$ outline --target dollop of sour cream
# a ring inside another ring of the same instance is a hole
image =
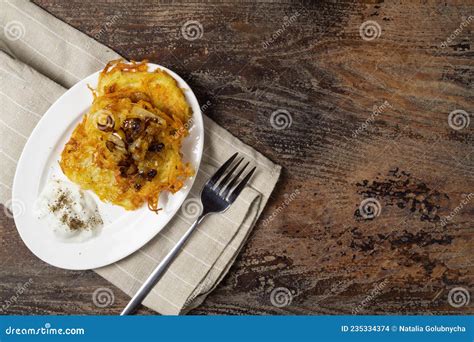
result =
[[[96,235],[103,225],[103,221],[98,210],[97,205],[93,197],[86,192],[82,191],[79,187],[72,183],[60,180],[50,180],[46,185],[40,195],[36,203],[35,207],[38,217],[46,222],[58,239],[68,241],[84,241]]]

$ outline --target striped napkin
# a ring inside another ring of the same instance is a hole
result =
[[[226,214],[209,216],[198,229],[144,302],[146,306],[162,314],[182,314],[199,305],[224,277],[238,254],[274,188],[280,173],[280,168],[252,148],[244,144],[208,118],[204,116],[205,132],[205,145],[202,163],[190,196],[174,219],[148,244],[130,256],[114,264],[94,271],[131,296],[135,293],[146,278],[191,224],[196,214],[197,196],[207,178],[231,155],[237,151],[253,161],[258,167],[258,171],[237,201]],[[0,5],[0,95],[1,102],[0,117],[0,155],[3,166],[0,170],[0,202],[15,212],[16,203],[11,200],[11,187],[17,161],[32,129],[50,105],[70,87],[90,74],[103,68],[107,61],[121,57],[113,51],[50,15],[34,4],[23,1],[2,1]]]

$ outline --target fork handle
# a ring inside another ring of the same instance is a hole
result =
[[[153,271],[130,301],[120,315],[128,315],[132,314],[135,310],[143,301],[166,270],[169,265],[174,259],[178,254],[181,248],[185,245],[186,241],[206,215],[205,213],[202,213],[196,220],[165,257],[158,265]]]

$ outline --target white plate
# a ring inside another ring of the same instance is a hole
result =
[[[140,209],[133,211],[127,211],[120,207],[102,202],[92,193],[97,203],[105,225],[98,235],[83,242],[60,241],[46,224],[36,216],[34,205],[45,184],[52,178],[67,180],[59,166],[60,153],[75,127],[89,109],[93,99],[91,92],[86,85],[97,86],[99,72],[96,72],[75,85],[56,101],[43,116],[33,131],[24,148],[18,163],[14,180],[12,202],[20,206],[22,210],[16,210],[15,223],[21,237],[27,246],[37,257],[54,266],[67,269],[80,270],[102,267],[122,259],[137,250],[159,233],[177,212],[191,189],[195,177],[188,179],[183,188],[175,194],[163,192],[160,197],[159,207],[164,209],[157,215],[149,210],[146,205]],[[182,151],[184,160],[192,164],[197,173],[202,156],[204,137],[204,129],[201,111],[196,97],[186,82],[175,73],[161,66],[149,63],[149,71],[159,68],[165,70],[176,79],[193,111],[192,125],[189,129],[190,133],[183,143]]]

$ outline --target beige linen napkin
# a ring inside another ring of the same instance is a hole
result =
[[[181,314],[199,305],[216,286],[227,272],[238,254],[274,188],[280,173],[280,168],[252,148],[244,144],[208,118],[204,116],[205,132],[205,145],[201,166],[190,196],[173,220],[148,244],[130,256],[112,265],[94,270],[100,275],[130,295],[134,294],[145,279],[190,225],[196,215],[197,197],[204,182],[230,155],[237,151],[244,155],[256,165],[258,170],[247,187],[234,205],[225,214],[209,216],[198,229],[144,302],[145,305],[163,314]],[[29,134],[43,114],[60,95],[79,80],[102,68],[107,61],[120,57],[114,52],[52,16],[33,4],[22,1],[5,1],[0,3],[0,151],[2,166],[0,170],[0,202],[15,211],[15,206],[20,205],[11,201],[11,187],[17,161]]]

